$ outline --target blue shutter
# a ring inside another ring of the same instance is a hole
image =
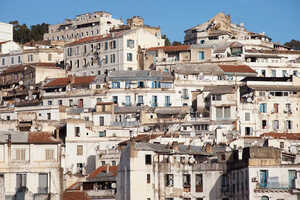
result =
[[[263,104],[260,104],[259,108],[259,112],[261,112],[262,114],[263,110]]]
[[[152,81],[152,88],[155,88],[155,81]]]

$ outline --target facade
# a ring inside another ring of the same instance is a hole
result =
[[[123,21],[120,19],[111,18],[113,17],[110,13],[103,11],[95,11],[97,12],[82,14],[77,16],[73,19],[65,19],[64,23],[59,24],[51,25],[49,27],[48,33],[44,34],[44,40],[58,40],[69,41],[76,40],[87,37],[91,36],[102,35],[109,33],[110,29],[120,27],[118,26],[123,25]]]
[[[140,65],[139,51],[144,48],[148,48],[152,46],[164,46],[164,41],[160,35],[156,35],[141,26],[134,29],[111,33],[106,35],[90,37],[70,43],[65,46],[65,51],[64,60],[71,74],[74,74],[78,76],[87,75],[100,75],[111,71],[132,70],[136,70],[141,69]]]
[[[136,143],[132,142],[122,151],[120,163],[118,168],[117,185],[117,199],[139,199],[143,198],[150,199],[200,199],[222,199],[222,194],[220,190],[223,165],[218,163],[211,163],[209,158],[210,154],[201,151],[201,147],[191,146],[186,146],[175,143],[169,145],[142,143]]]
[[[61,141],[53,137],[48,133],[34,133],[22,134],[17,132],[1,131],[1,142],[0,149],[1,147],[0,178],[0,191],[1,199],[47,199],[49,198],[57,200],[61,199],[60,195],[62,191],[61,187],[62,183],[61,162],[60,163],[61,155],[60,149]]]

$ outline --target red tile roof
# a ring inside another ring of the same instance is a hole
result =
[[[190,49],[190,45],[179,45],[175,46],[169,46],[155,47],[149,48],[146,50],[151,51],[156,51],[161,49],[162,50],[166,52],[181,51],[186,51]]]
[[[255,73],[257,72],[250,67],[246,65],[217,65],[225,72],[240,73]]]
[[[90,198],[89,198],[87,193],[83,191],[65,191],[63,194],[63,198],[61,199],[66,200],[90,200]]]
[[[70,83],[71,79],[68,77],[64,77],[66,78],[57,78],[51,81],[47,84],[46,83],[45,87],[55,87],[62,86],[66,86]]]
[[[106,171],[108,166],[106,165],[104,166],[102,166],[98,168],[92,172],[90,174],[88,177],[89,178],[93,178],[97,177],[98,174],[102,173],[106,173]],[[113,176],[117,176],[118,166],[109,166],[109,172],[112,173]]]
[[[61,78],[57,78],[52,80],[43,87],[54,87],[65,86],[71,83],[71,84],[75,86],[78,85],[87,85],[91,83],[95,78],[97,76],[88,76],[76,77],[68,76],[70,77]]]
[[[51,133],[47,132],[30,132],[28,135],[28,143],[33,144],[58,144],[62,142],[60,140],[53,137]]]
[[[263,137],[270,137],[275,139],[279,139],[294,140],[300,140],[300,133],[282,133],[268,132],[270,133],[265,133],[260,136]]]
[[[84,76],[80,77],[75,77],[73,82],[72,80],[72,85],[85,85],[89,84],[94,80],[96,76]]]

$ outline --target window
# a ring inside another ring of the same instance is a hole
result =
[[[203,51],[199,51],[198,54],[198,60],[204,60],[204,52]]]
[[[259,107],[259,112],[264,113],[268,112],[267,111],[267,104],[265,103],[261,103]]]
[[[115,63],[115,54],[112,54],[110,55],[111,63]]]
[[[276,70],[271,70],[271,75],[272,77],[276,77]]]
[[[152,88],[160,88],[160,82],[158,81],[152,81]]]
[[[108,64],[108,55],[105,55],[104,62],[104,64]]]
[[[116,166],[116,161],[112,161],[112,166]]]
[[[39,173],[39,180],[38,193],[43,194],[47,194],[48,192],[48,174],[46,173]]]
[[[129,96],[125,96],[125,106],[131,106],[131,97]]]
[[[15,151],[16,155],[15,156],[15,160],[21,161],[25,161],[26,157],[26,149],[16,149]]]
[[[105,50],[109,49],[108,48],[108,42],[105,42]]]
[[[285,124],[285,128],[289,130],[292,129],[292,121],[290,120],[286,120]]]
[[[148,185],[151,181],[151,179],[150,174],[147,174],[147,183]]]
[[[99,118],[99,124],[100,126],[104,126],[104,118],[105,117],[101,116]]]
[[[263,91],[259,91],[259,96],[265,96],[265,92]]]
[[[48,105],[52,105],[52,101],[48,101]]]
[[[196,178],[195,183],[195,191],[198,192],[203,192],[203,175],[201,174],[196,174],[195,180]]]
[[[145,164],[147,165],[151,165],[152,163],[152,156],[150,154],[146,154],[145,157]]]
[[[267,187],[268,173],[268,171],[266,170],[260,170],[260,182],[259,183],[260,187],[265,188]]]
[[[294,76],[298,76],[298,71],[294,70],[293,73]]]
[[[138,96],[138,105],[144,104],[143,103],[143,96]]]
[[[245,121],[250,121],[250,114],[251,113],[247,112],[245,114]]]
[[[78,137],[80,136],[80,127],[75,127],[75,136]]]
[[[189,187],[190,187],[191,175],[189,174],[183,174],[183,187],[186,187],[184,188]]]
[[[174,185],[174,175],[172,174],[165,174],[165,186],[168,187],[173,187]]]
[[[11,57],[11,64],[14,64],[14,57]]]
[[[5,58],[2,58],[2,65],[5,65]]]
[[[264,78],[266,75],[266,70],[261,70],[261,73]]]
[[[274,105],[273,103],[273,113],[278,113],[279,108],[279,104],[275,103]]]
[[[120,88],[120,82],[112,82],[112,88]]]
[[[183,93],[182,98],[185,99],[189,99],[188,93],[188,89],[183,89]]]
[[[128,89],[131,87],[131,82],[130,81],[126,81],[125,84],[125,88]]]
[[[261,200],[269,200],[269,197],[267,196],[262,196]]]
[[[253,134],[253,128],[251,127],[245,127],[245,135],[247,135],[248,136]]]
[[[51,120],[51,113],[47,113],[47,119],[50,120]]]
[[[144,87],[144,82],[142,81],[138,81],[137,87],[140,88],[144,88],[145,86]]]
[[[279,128],[279,121],[277,120],[273,120],[273,128],[274,130],[278,130]]]
[[[297,177],[297,173],[296,170],[288,170],[288,178],[289,188],[294,189],[295,187],[295,182]]]
[[[171,96],[165,96],[165,107],[170,107],[171,106],[170,97]]]
[[[110,42],[110,47],[111,49],[115,49],[116,47],[116,41],[114,40]]]
[[[283,150],[284,146],[284,142],[280,142],[280,148],[282,148]]]
[[[157,96],[152,96],[152,107],[157,107],[158,105],[157,100]]]
[[[292,112],[291,108],[291,104],[289,103],[287,103],[285,107],[285,108],[284,112],[287,113],[291,114]]]
[[[132,61],[133,60],[133,56],[132,53],[127,53],[127,61]]]
[[[27,180],[25,179],[27,179],[27,175],[25,174],[16,174],[16,187],[17,191],[19,191],[25,189],[26,187]]]
[[[129,39],[128,41],[127,39],[127,47],[130,48],[134,48],[134,40]]]
[[[262,120],[262,129],[266,129],[267,125],[267,121],[266,120]]]
[[[282,77],[287,77],[287,70],[282,70]]]
[[[212,95],[212,101],[221,101],[222,100],[222,96],[219,94],[214,94],[216,95]]]
[[[63,100],[62,102],[62,100],[58,100],[58,105],[62,105]]]
[[[99,137],[105,137],[106,135],[106,131],[99,131]]]
[[[83,154],[83,145],[77,145],[77,156],[82,156]]]
[[[223,119],[227,120],[231,118],[231,107],[229,106],[225,106],[227,107],[216,107],[216,119],[219,120],[223,120]]]
[[[118,96],[113,96],[113,102],[114,104],[118,104]]]

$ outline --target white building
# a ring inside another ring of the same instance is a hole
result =
[[[132,142],[122,151],[120,163],[118,168],[117,187],[117,200],[154,199],[176,200],[183,199],[215,199],[213,200],[222,199],[221,189],[220,191],[223,165],[219,163],[211,163],[209,158],[210,154],[203,152],[200,147],[194,146],[186,146],[175,143],[168,145],[144,143],[136,143]]]
[[[60,196],[62,191],[61,156],[60,148],[61,140],[53,138],[51,134],[43,132],[35,133],[21,133],[9,131],[1,131],[0,148],[0,199],[26,199],[30,200],[39,199],[46,199],[49,197],[55,200],[61,200]]]
[[[59,40],[70,41],[91,36],[101,35],[109,33],[110,29],[117,28],[121,25],[123,25],[123,21],[120,19],[111,18],[113,17],[110,13],[103,11],[95,11],[97,12],[83,14],[79,15],[74,19],[66,19],[63,23],[51,25],[49,27],[48,33],[44,33],[44,40]]]
[[[161,39],[161,35],[156,35],[142,27],[139,27],[134,29],[111,33],[106,35],[91,37],[83,39],[70,43],[65,46],[65,52],[64,59],[71,74],[81,75],[99,75],[109,71],[132,70],[142,69],[140,67],[141,58],[139,58],[139,51],[144,48],[148,48],[154,46],[164,46],[164,39]]]
[[[13,26],[12,24],[8,24],[6,23],[0,22],[0,43],[6,41],[13,41]]]

